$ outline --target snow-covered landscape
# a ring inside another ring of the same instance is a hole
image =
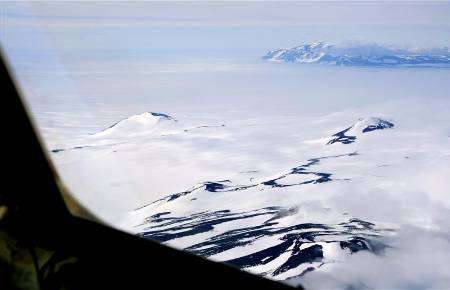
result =
[[[424,100],[418,99],[373,105],[368,108],[352,109],[312,118],[269,116],[259,119],[222,120],[213,122],[202,119],[188,121],[165,113],[145,112],[120,121],[111,127],[88,136],[69,147],[53,149],[53,159],[66,171],[82,162],[84,168],[94,168],[100,165],[117,163],[126,165],[129,170],[138,166],[141,181],[156,189],[146,201],[132,210],[125,223],[129,230],[145,238],[154,239],[214,260],[226,262],[267,277],[292,283],[309,281],[311,271],[333,275],[334,271],[359,255],[369,260],[389,257],[398,253],[413,255],[416,247],[398,248],[398,243],[404,238],[404,231],[432,235],[431,242],[444,242],[439,232],[449,216],[448,181],[450,158],[449,124],[445,122],[449,112],[447,102],[431,104]],[[108,173],[113,169],[104,169],[104,183],[118,182],[117,177]],[[408,107],[406,111],[398,113],[398,107]]]
[[[7,50],[50,157],[64,182],[78,200],[106,223],[146,239],[154,240],[213,260],[227,263],[258,275],[311,289],[450,289],[450,230],[450,32],[448,18],[442,11],[450,11],[449,5],[428,6],[369,4],[354,8],[367,16],[369,24],[356,17],[347,17],[352,30],[345,26],[335,26],[335,11],[345,12],[337,3],[326,9],[307,6],[321,24],[310,29],[310,23],[284,22],[271,14],[271,10],[286,13],[296,20],[295,3],[278,6],[248,3],[246,18],[225,4],[222,11],[212,13],[207,4],[196,12],[180,4],[177,9],[190,12],[194,20],[180,17],[184,28],[172,27],[174,19],[160,22],[128,22],[119,28],[106,22],[103,34],[93,34],[72,18],[41,17],[50,34],[40,39],[43,52]],[[410,9],[419,19],[410,27],[388,13],[392,9]],[[104,44],[129,45],[117,41],[116,33],[135,45],[127,50],[104,50]],[[349,32],[364,36],[364,41],[345,43]],[[58,57],[47,55],[51,43],[61,46]],[[71,39],[81,35],[93,41],[79,43]],[[11,31],[22,29],[11,15]],[[215,17],[205,19],[197,15],[202,9]],[[264,12],[260,18],[251,16],[256,8]],[[386,13],[378,13],[375,20],[370,16],[375,8]],[[153,41],[140,43],[143,34]],[[244,42],[250,31],[254,40]],[[375,29],[376,21],[383,21],[383,26]],[[14,36],[2,35],[2,43]],[[156,11],[165,5],[171,4],[154,4]],[[229,28],[229,21],[235,21],[235,27]],[[35,53],[46,61],[35,60]]]

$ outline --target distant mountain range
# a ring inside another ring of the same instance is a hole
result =
[[[270,61],[301,63],[319,63],[344,66],[450,66],[450,49],[447,47],[444,48],[415,50],[397,49],[376,45],[367,45],[339,46],[321,42],[313,42],[304,44],[288,49],[278,49],[270,51],[261,58]]]

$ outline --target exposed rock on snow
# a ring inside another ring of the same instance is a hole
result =
[[[388,121],[378,118],[371,117],[369,118],[360,118],[356,123],[349,127],[337,133],[332,135],[333,138],[328,141],[327,144],[328,145],[335,143],[349,144],[355,142],[356,140],[361,134],[371,132],[376,130],[380,130],[394,127],[394,124]]]
[[[143,237],[165,242],[211,232],[214,234],[202,242],[183,249],[197,255],[224,260],[219,256],[228,251],[258,243],[264,243],[264,247],[238,257],[228,259],[224,256],[225,262],[261,275],[277,279],[286,279],[290,277],[297,277],[321,267],[326,264],[334,262],[337,258],[363,251],[367,251],[377,255],[382,254],[387,245],[378,240],[379,235],[391,231],[369,222],[354,218],[334,224],[303,223],[284,226],[275,220],[297,213],[295,211],[279,207],[269,207],[247,212],[234,212],[230,210],[224,210],[212,212],[202,212],[184,217],[175,217],[169,211],[156,214],[149,218],[145,224],[145,229],[139,234]],[[246,225],[256,218],[262,218],[265,222],[230,229],[223,232],[213,232],[214,228],[218,228],[226,224],[239,224]]]
[[[133,135],[151,132],[152,131],[163,123],[168,122],[177,122],[177,120],[170,116],[166,114],[153,112],[146,112],[141,114],[135,115],[120,121],[103,130],[99,132],[94,134],[94,136],[99,137],[114,137],[116,136],[120,137],[126,135]]]

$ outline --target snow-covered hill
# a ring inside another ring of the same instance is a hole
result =
[[[369,118],[360,118],[356,123],[349,127],[337,133],[333,134],[331,139],[326,143],[329,145],[336,143],[349,144],[355,142],[358,137],[365,133],[371,132],[376,130],[380,130],[394,127],[394,124],[388,121],[379,118],[371,117]]]
[[[278,49],[270,51],[262,57],[264,60],[298,63],[319,63],[346,66],[450,66],[450,48],[419,50],[396,49],[374,45],[337,46],[321,42],[314,42],[300,45],[289,49]]]
[[[130,117],[120,121],[112,125],[106,129],[92,135],[98,137],[114,137],[118,138],[123,137],[149,133],[159,128],[167,127],[167,123],[171,124],[178,121],[168,115],[162,113],[150,112],[144,112],[144,113],[136,115]]]

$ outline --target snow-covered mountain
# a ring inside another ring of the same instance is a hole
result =
[[[270,61],[276,61],[298,63],[320,63],[333,65],[350,66],[450,66],[450,52],[449,48],[416,50],[396,49],[374,45],[339,46],[321,42],[314,42],[300,45],[289,49],[278,49],[270,51],[261,58]]]
[[[294,47],[290,49],[279,49],[270,51],[262,58],[264,59],[274,61],[299,62],[305,62],[303,63],[313,62],[317,62],[321,60],[328,52],[332,46],[332,45],[321,42],[315,42]]]

